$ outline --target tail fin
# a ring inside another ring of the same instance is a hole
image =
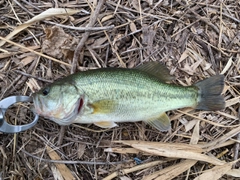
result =
[[[195,86],[197,86],[199,89],[199,101],[197,106],[196,109],[205,110],[220,110],[225,108],[225,102],[223,96],[221,95],[224,85],[224,75],[216,75],[214,76],[196,83]]]

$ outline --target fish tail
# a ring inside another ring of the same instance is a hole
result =
[[[216,75],[212,77],[211,77],[196,83],[197,84],[193,84],[199,89],[199,94],[198,103],[196,109],[203,110],[220,110],[225,108],[225,102],[223,96],[221,95],[224,85],[224,75]]]

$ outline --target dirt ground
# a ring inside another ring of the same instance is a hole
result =
[[[218,74],[225,74],[225,84],[223,95],[226,102],[225,110],[218,111],[198,111],[188,108],[166,112],[171,119],[172,129],[167,132],[161,132],[141,122],[133,123],[119,123],[117,127],[110,129],[101,129],[91,124],[87,125],[75,124],[63,127],[47,119],[40,117],[37,125],[26,131],[16,134],[10,134],[0,133],[0,180],[7,180],[32,179],[36,180],[67,179],[119,179],[123,180],[154,179],[175,179],[179,180],[206,179],[240,179],[239,151],[240,135],[240,106],[240,2],[235,0],[203,0],[199,1],[177,0],[137,0],[99,1],[95,0],[85,1],[80,0],[72,1],[15,0],[11,1],[1,0],[0,5],[0,99],[13,95],[30,95],[35,91],[53,81],[76,72],[99,68],[114,67],[133,68],[138,65],[151,61],[158,61],[166,65],[172,75],[176,77],[173,83],[184,86],[191,85],[200,80]],[[7,112],[6,118],[9,123],[16,124],[25,124],[31,121],[34,115],[28,110],[29,104],[18,104],[10,108]]]

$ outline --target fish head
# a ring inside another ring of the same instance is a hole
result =
[[[43,88],[37,92],[33,94],[34,111],[41,116],[54,121],[55,122],[60,125],[68,125],[74,122],[75,119],[82,109],[84,100],[83,95],[75,85],[67,82],[61,83],[57,82]]]

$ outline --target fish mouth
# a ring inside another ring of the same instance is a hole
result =
[[[42,103],[40,101],[38,97],[33,94],[32,98],[33,96],[33,105],[32,110],[39,115],[42,115],[43,114],[41,109],[43,109]]]

